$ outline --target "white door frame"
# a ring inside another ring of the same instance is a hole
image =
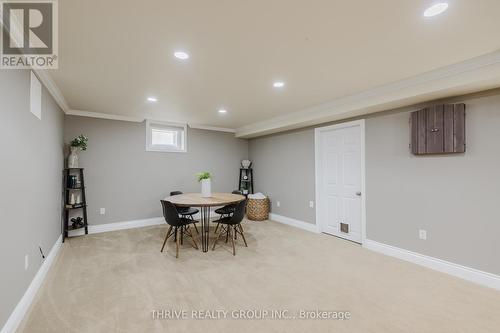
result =
[[[321,127],[315,129],[315,180],[316,224],[320,232],[323,232],[323,224],[319,219],[321,206],[320,193],[320,165],[319,161],[320,157],[320,133],[334,129],[341,129],[354,126],[360,126],[361,140],[361,218],[361,243],[364,244],[366,239],[366,195],[365,176],[366,172],[365,165],[365,119],[341,123],[329,126]]]

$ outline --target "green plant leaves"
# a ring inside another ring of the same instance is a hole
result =
[[[84,151],[87,149],[87,145],[88,139],[87,137],[83,135],[79,135],[79,136],[75,138],[70,142],[70,146],[78,148]]]
[[[205,179],[211,179],[211,176],[210,172],[201,172],[196,174],[197,177],[199,182],[200,182]]]

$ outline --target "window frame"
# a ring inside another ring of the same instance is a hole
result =
[[[155,152],[178,153],[187,153],[187,123],[180,123],[160,121],[156,121],[148,119],[146,121],[146,152]],[[182,130],[181,137],[183,144],[182,149],[172,148],[175,146],[168,146],[152,145],[152,130],[156,128],[160,128],[162,127],[170,127],[175,129]]]

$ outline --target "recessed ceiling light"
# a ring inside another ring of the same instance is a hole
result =
[[[149,97],[148,96],[147,101],[152,102],[157,102],[157,98],[155,97]]]
[[[449,6],[448,3],[442,2],[443,3],[438,3],[433,5],[425,10],[424,15],[426,17],[432,17],[440,14],[447,10],[448,6]]]
[[[284,87],[285,83],[281,81],[277,81],[273,83],[273,87],[277,88],[281,88]]]
[[[220,114],[224,114],[227,113],[227,110],[223,109],[219,109],[218,111]]]
[[[179,59],[181,60],[185,60],[189,58],[189,54],[183,51],[176,51],[175,53],[174,51],[174,56]]]

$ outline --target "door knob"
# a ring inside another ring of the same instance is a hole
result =
[[[361,196],[362,193],[359,191],[357,192],[356,193],[357,196]]]

